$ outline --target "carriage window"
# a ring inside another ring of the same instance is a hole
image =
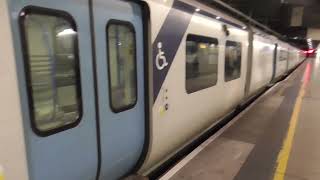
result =
[[[217,83],[218,65],[218,50],[219,52],[218,44],[218,40],[214,38],[192,35],[188,35],[186,43],[186,87],[187,93],[191,93],[213,86]]]
[[[226,82],[229,81],[239,78],[241,73],[241,43],[232,41],[228,41],[226,42],[225,57],[225,80]]]
[[[77,48],[77,31],[74,23],[71,18],[63,16],[38,13],[32,12],[22,14],[21,19],[21,26],[23,34],[25,51],[25,58],[27,78],[27,84],[31,102],[33,123],[37,131],[42,132],[47,132],[61,128],[71,126],[80,120],[81,107],[80,84]]]
[[[132,108],[135,104],[137,100],[137,88],[136,65],[136,44],[134,28],[131,24],[124,22],[112,22],[107,26],[107,38],[109,62],[109,73],[110,99],[111,107],[114,112],[119,112],[128,109]]]

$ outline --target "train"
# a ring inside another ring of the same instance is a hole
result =
[[[2,24],[0,31],[0,80],[2,84],[0,96],[1,129],[0,134],[0,180],[90,180],[121,179],[133,173],[144,176],[155,170],[208,130],[218,124],[223,118],[267,87],[280,80],[306,59],[301,51],[275,35],[203,2],[190,0],[46,0],[2,0],[0,4],[0,17]]]

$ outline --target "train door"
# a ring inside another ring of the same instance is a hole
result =
[[[69,180],[92,179],[96,177],[98,161],[97,151],[98,153],[97,143],[94,98],[93,72],[90,31],[90,24],[88,0],[57,0],[53,1],[33,0],[9,0],[11,24],[14,36],[15,52],[21,98],[23,120],[25,131],[27,157],[30,180]]]
[[[103,0],[93,0],[92,3],[96,58],[97,84],[99,101],[100,133],[101,158],[100,179],[116,179],[130,171],[137,163],[142,152],[145,139],[145,95],[144,68],[143,31],[142,10],[140,6],[133,1]]]
[[[273,59],[273,70],[271,82],[272,81],[275,79],[277,68],[277,55],[278,51],[277,53],[278,49],[278,44],[275,44],[274,48]]]

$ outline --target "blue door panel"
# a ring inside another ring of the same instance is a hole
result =
[[[143,148],[145,131],[144,88],[144,68],[143,45],[143,37],[142,14],[140,6],[133,1],[103,0],[93,0],[95,35],[98,81],[100,116],[101,159],[101,168],[100,179],[117,179],[130,171],[136,164],[141,154]],[[133,25],[136,35],[136,50],[137,84],[137,102],[133,108],[116,113],[113,112],[110,107],[109,93],[108,60],[106,36],[106,28],[110,20],[124,21]]]
[[[89,20],[89,9],[87,0],[57,0],[53,1],[37,0],[9,0],[10,17],[12,24],[11,24],[14,36],[14,42],[20,87],[20,90],[24,121],[25,135],[27,146],[27,157],[30,175],[30,179],[35,180],[93,180],[96,176],[98,160],[97,157],[97,148],[94,94],[93,83],[92,60],[90,31]],[[73,18],[77,25],[81,81],[82,103],[82,117],[80,123],[76,127],[59,132],[48,136],[42,137],[38,136],[31,128],[30,111],[26,89],[26,84],[24,68],[19,27],[19,13],[27,6],[34,6],[63,11],[69,13]]]

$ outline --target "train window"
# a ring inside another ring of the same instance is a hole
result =
[[[239,78],[241,73],[241,43],[239,42],[232,41],[228,41],[226,42],[225,57],[225,80],[226,82],[229,81]]]
[[[186,89],[187,93],[191,93],[213,86],[217,83],[218,65],[218,53],[219,49],[218,44],[218,40],[215,38],[193,35],[188,35],[186,43]]]
[[[109,70],[109,74],[110,100],[111,108],[114,112],[118,112],[126,110],[132,108],[136,104],[137,98],[137,90],[136,49],[136,43],[134,27],[130,23],[117,21],[112,20],[107,27],[107,35]]]
[[[61,15],[57,12],[45,11],[35,11],[22,12],[20,19],[25,56],[26,74],[30,105],[32,109],[31,118],[36,132],[43,133],[50,133],[59,129],[66,129],[74,126],[79,122],[81,113],[81,101],[79,67],[78,60],[77,30],[74,22],[71,16],[65,15]]]

